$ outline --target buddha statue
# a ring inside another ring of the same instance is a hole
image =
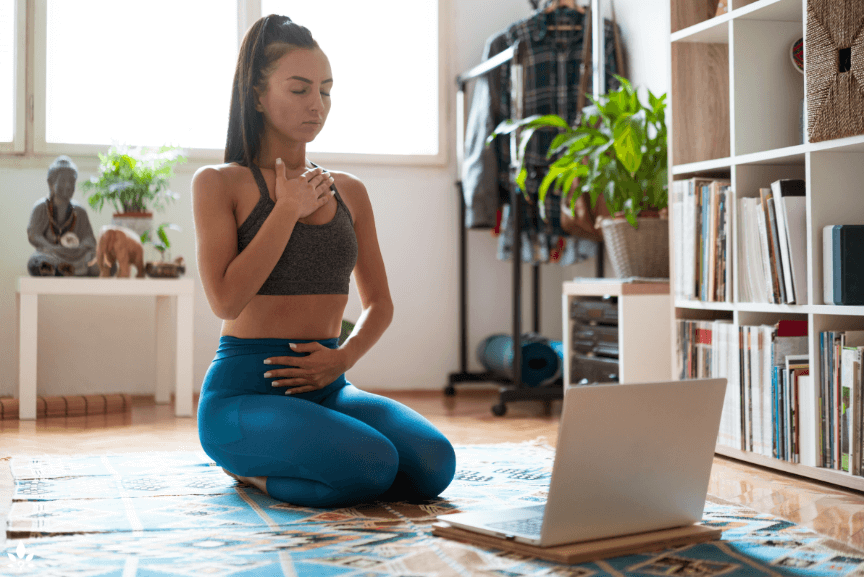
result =
[[[98,265],[88,265],[95,255],[97,243],[85,208],[72,200],[78,174],[77,167],[68,156],[60,155],[49,167],[47,178],[50,194],[34,204],[27,230],[28,240],[36,249],[26,265],[31,276],[98,276],[100,271]]]

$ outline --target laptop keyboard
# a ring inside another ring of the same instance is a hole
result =
[[[523,534],[540,537],[543,518],[542,516],[488,523],[486,524],[491,528]]]

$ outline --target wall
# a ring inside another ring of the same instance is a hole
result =
[[[341,164],[329,168],[353,173],[364,182],[372,200],[379,240],[395,305],[395,319],[375,347],[348,372],[348,379],[362,389],[441,389],[448,383],[448,374],[459,370],[459,333],[458,206],[455,146],[455,89],[449,95],[447,126],[452,161],[444,168],[428,168]],[[40,395],[80,394],[115,392],[150,395],[155,391],[154,298],[49,296],[39,298],[38,389]],[[27,275],[26,262],[33,250],[25,235],[32,205],[47,193],[46,172],[54,157],[38,160],[0,159],[0,190],[6,193],[0,233],[0,346],[0,395],[17,396],[17,321],[15,297],[18,276]],[[480,341],[490,334],[512,332],[511,305],[512,262],[496,259],[498,239],[488,230],[469,230],[468,370],[483,370],[474,353]],[[187,276],[196,280],[193,390],[198,391],[218,344],[221,322],[210,310],[197,274],[189,187],[191,176],[201,163],[181,165],[171,187],[181,198],[165,212],[156,215],[156,222],[169,221],[181,225],[183,233],[172,233],[172,258],[181,255],[186,259]],[[448,52],[449,79],[479,64],[485,39],[532,12],[528,0],[452,0]],[[617,9],[629,50],[634,80],[659,93],[665,90],[669,73],[654,64],[665,62],[662,53],[668,18],[648,10],[644,1],[618,0]],[[591,261],[572,266],[541,265],[541,333],[552,339],[561,340],[561,283],[576,276],[594,276],[595,264]],[[523,264],[523,331],[532,328],[531,265]],[[74,200],[85,205],[79,185],[97,171],[97,160],[74,157],[80,173]],[[353,278],[345,318],[356,319],[362,311]],[[95,233],[110,220],[110,208],[97,213],[87,207]],[[148,246],[147,259],[156,258]]]

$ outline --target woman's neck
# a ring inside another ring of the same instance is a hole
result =
[[[259,167],[270,168],[274,168],[276,158],[281,158],[288,172],[305,170],[307,163],[305,142],[274,142],[274,138],[268,138],[266,135],[262,137],[261,146],[257,158],[257,163]]]

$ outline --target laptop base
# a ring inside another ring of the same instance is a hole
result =
[[[451,526],[445,522],[432,523],[432,534],[437,536],[455,540],[566,564],[580,563],[697,543],[719,540],[722,534],[722,529],[709,527],[699,524],[632,535],[572,543],[549,547],[541,547],[483,534]]]

